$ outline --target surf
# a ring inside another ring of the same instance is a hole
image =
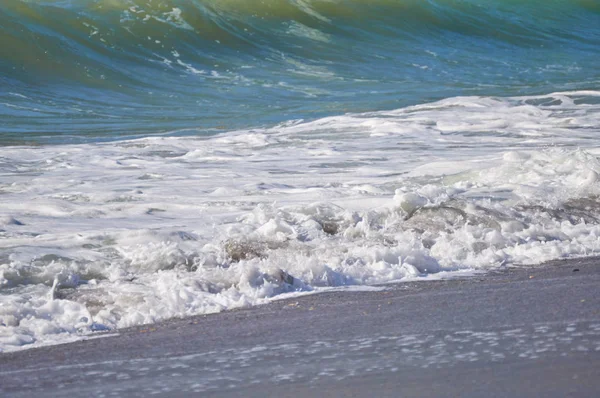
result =
[[[535,264],[554,259],[594,256],[600,254],[600,166],[597,140],[600,117],[600,92],[588,90],[519,97],[458,97],[386,111],[344,114],[303,122],[288,122],[265,128],[241,129],[211,136],[154,137],[95,143],[0,147],[0,350],[7,351],[82,338],[98,331],[266,303],[289,294],[306,294],[349,286],[367,286],[406,280],[425,280],[480,273],[516,264]]]

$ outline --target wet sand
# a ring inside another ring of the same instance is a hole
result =
[[[432,397],[437,396],[535,397],[600,396],[600,259],[554,261],[540,266],[503,269],[481,276],[453,280],[403,283],[385,286],[385,290],[362,292],[340,291],[278,301],[267,305],[217,314],[177,320],[119,331],[117,335],[68,344],[0,354],[0,396],[145,396],[153,392],[166,396],[213,396],[217,397],[280,396]]]

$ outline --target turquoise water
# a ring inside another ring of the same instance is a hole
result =
[[[47,1],[3,0],[0,5],[0,145],[99,141],[161,134],[178,135],[206,135],[242,128],[271,126],[291,120],[312,120],[329,115],[394,109],[456,96],[514,96],[600,88],[600,1],[386,0],[322,0],[166,0],[162,1],[118,0]]]

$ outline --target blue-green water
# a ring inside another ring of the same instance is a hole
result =
[[[0,144],[29,143],[64,143],[163,134],[209,134],[240,128],[268,126],[294,119],[310,120],[329,115],[391,109],[462,95],[511,96],[600,88],[600,2],[593,0],[562,1],[464,0],[264,0],[80,0],[3,0],[0,4]]]

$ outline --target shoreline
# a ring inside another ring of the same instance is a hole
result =
[[[376,391],[383,396],[394,396],[400,388],[408,396],[479,395],[484,384],[491,395],[542,396],[590,396],[600,390],[600,296],[596,293],[600,277],[600,259],[596,257],[554,261],[536,266],[505,268],[466,278],[408,282],[386,285],[375,291],[334,291],[276,300],[264,305],[128,328],[80,341],[0,354],[0,393],[6,396],[57,396],[69,393],[79,396],[107,392],[135,396],[157,391],[169,396],[179,396],[195,392],[220,396],[262,396],[279,391],[302,396],[324,395],[343,396],[352,393],[363,396]],[[476,385],[456,383],[457,378],[478,374]],[[542,382],[531,384],[521,374]]]

